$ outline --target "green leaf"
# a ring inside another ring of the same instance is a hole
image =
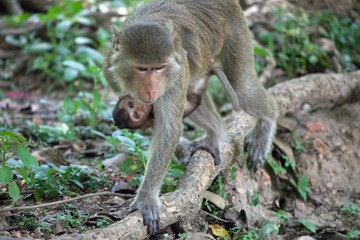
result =
[[[299,219],[298,221],[303,225],[309,230],[314,233],[316,233],[316,232],[318,229],[318,227],[314,224],[310,222],[305,219]]]
[[[10,167],[12,169],[24,168],[25,167],[23,163],[21,161],[13,160],[15,159],[10,159],[6,161],[6,166]]]
[[[115,0],[110,2],[111,3],[110,7],[111,5],[111,8],[115,8],[126,7],[125,3],[123,2],[125,1],[119,0]]]
[[[133,165],[134,161],[134,159],[132,158],[128,158],[120,165],[119,170],[121,172],[125,172]]]
[[[318,58],[314,55],[311,55],[309,59],[309,62],[314,65],[315,64],[318,62]]]
[[[84,25],[88,26],[92,26],[96,24],[96,21],[92,19],[87,17],[79,16],[80,17],[76,17],[75,20],[77,22]]]
[[[124,145],[130,148],[135,148],[136,146],[136,142],[131,139],[127,137],[121,136],[117,136],[116,138]]]
[[[93,40],[89,38],[81,36],[77,36],[79,37],[76,37],[74,41],[75,41],[75,43],[79,45],[88,44],[92,44],[93,42]]]
[[[20,159],[28,169],[31,169],[33,167],[38,168],[39,166],[37,159],[32,155],[30,153],[26,148],[21,145],[20,144],[17,151],[17,155],[18,155]]]
[[[72,121],[73,119],[71,115],[66,113],[63,111],[58,111],[58,119],[62,122],[67,123]]]
[[[274,222],[269,222],[267,223],[266,223],[264,227],[261,228],[259,232],[260,236],[265,236],[263,235],[268,234],[272,232],[276,234],[279,232],[279,228],[277,226]]]
[[[0,135],[3,136],[7,136],[12,139],[14,139],[20,142],[22,142],[26,144],[31,146],[32,144],[30,143],[25,139],[14,133],[10,131],[0,131]]]
[[[71,82],[77,78],[79,74],[78,70],[71,68],[66,68],[64,72],[64,78],[66,82]]]
[[[62,34],[64,33],[71,27],[72,23],[70,20],[63,20],[56,24],[55,29],[56,33],[60,33]]]
[[[360,230],[353,230],[348,233],[347,234],[348,237],[352,239],[355,239],[360,237]]]
[[[37,43],[29,44],[27,48],[28,51],[34,53],[40,53],[51,50],[52,48],[53,50],[53,45],[51,43],[45,42],[41,42]]]
[[[23,177],[25,181],[28,179],[28,172],[26,168],[21,168],[17,169],[17,170],[22,177]]]
[[[297,184],[299,188],[300,188],[304,189],[306,186],[307,188],[307,186],[309,182],[309,177],[307,176],[302,176],[299,180],[298,184]]]
[[[253,206],[257,206],[259,203],[259,192],[256,191],[252,197],[252,204]]]
[[[300,188],[298,188],[298,191],[301,197],[304,201],[307,201],[307,192]]]
[[[47,15],[45,15],[46,20],[51,20],[56,18],[58,14],[60,14],[62,12],[62,8],[59,6],[53,6],[55,7],[51,7],[49,10]]]
[[[14,203],[18,200],[19,200],[20,196],[20,191],[17,185],[14,181],[12,181],[9,186],[9,194],[11,198],[12,198]]]
[[[82,4],[82,2],[80,1],[75,1],[71,2],[67,1],[65,5],[65,15],[70,16],[72,16],[79,12],[83,9]]]
[[[2,166],[0,169],[0,182],[5,185],[6,184],[8,184],[13,178],[13,174],[12,170],[8,167],[6,166]]]
[[[55,50],[57,54],[64,55],[64,56],[67,55],[71,55],[72,53],[70,49],[64,44],[60,44],[56,46],[55,45]]]
[[[75,112],[75,105],[74,101],[69,98],[70,97],[65,97],[63,101],[63,106],[65,113],[71,114]]]
[[[74,183],[79,187],[82,189],[84,188],[83,185],[79,180],[75,179],[71,179],[70,181]]]
[[[265,56],[270,56],[270,54],[264,49],[258,46],[254,45],[253,47],[254,49],[254,53],[258,55]]]
[[[86,46],[79,46],[76,51],[76,55],[80,55],[80,59],[88,59],[96,61],[100,63],[104,62],[103,61],[103,55],[98,51],[90,47]]]
[[[101,95],[100,95],[98,90],[95,88],[94,87],[93,94],[93,98],[92,105],[93,103],[93,108],[96,109],[98,108],[101,102]]]
[[[69,67],[77,70],[81,72],[81,71],[85,71],[86,70],[85,66],[81,63],[75,61],[69,60],[65,60],[67,61],[63,61],[62,63],[64,66],[68,66]]]
[[[79,108],[84,110],[88,110],[90,113],[92,109],[88,102],[83,100],[80,100],[79,103]]]

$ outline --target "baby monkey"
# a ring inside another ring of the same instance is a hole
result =
[[[152,127],[154,123],[153,106],[152,104],[144,104],[137,101],[129,95],[125,95],[120,97],[113,111],[113,115],[114,123],[119,129],[127,128],[132,129],[139,129],[142,131],[144,131],[148,128]],[[212,67],[207,75],[202,80],[198,82],[198,85],[194,87],[195,89],[187,93],[184,107],[184,111],[183,118],[189,116],[201,103],[201,97],[204,93],[206,89],[211,75],[215,74],[219,79],[224,88],[231,98],[233,107],[236,112],[240,110],[238,98],[234,90],[230,84],[225,74],[221,69],[216,67]]]

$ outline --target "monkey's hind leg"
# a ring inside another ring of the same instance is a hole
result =
[[[208,152],[213,156],[215,165],[219,165],[221,160],[220,157],[220,150],[219,146],[221,141],[224,137],[224,124],[220,116],[215,107],[212,99],[208,91],[202,97],[201,105],[188,117],[199,126],[204,128],[207,134],[206,137],[201,140],[192,142],[192,146],[194,150],[193,153],[197,150],[204,150]]]
[[[251,39],[244,15],[241,13],[238,17],[238,21],[233,21],[229,35],[225,41],[223,50],[220,55],[221,63],[225,73],[228,78],[238,97],[240,106],[243,110],[252,116],[257,118],[256,124],[253,127],[246,135],[244,139],[244,150],[247,151],[247,160],[249,169],[255,170],[264,163],[266,155],[270,148],[273,137],[275,133],[277,113],[276,107],[271,97],[267,94],[265,89],[259,81],[254,68],[254,53]]]

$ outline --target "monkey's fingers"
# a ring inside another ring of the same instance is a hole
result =
[[[156,209],[148,209],[142,213],[144,222],[145,223],[143,224],[148,226],[148,234],[151,236],[155,234],[159,229],[160,231],[160,212]]]
[[[220,151],[218,147],[214,147],[204,142],[200,141],[195,141],[191,144],[193,148],[192,150],[191,157],[196,151],[200,150],[204,150],[211,154],[214,159],[214,161],[215,165],[219,165],[221,161],[220,156]]]
[[[139,210],[143,216],[143,220],[144,224],[148,227],[148,234],[151,236],[155,234],[159,229],[160,231],[160,219],[161,205],[154,204],[148,203],[141,201],[138,200],[140,199],[136,199],[130,206],[128,210],[128,213],[135,212],[133,211]]]

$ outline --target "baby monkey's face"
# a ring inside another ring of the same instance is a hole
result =
[[[123,113],[128,115],[128,119],[126,116],[119,116],[120,119],[115,119],[115,122],[116,121],[127,119],[124,121],[129,121],[127,125],[131,128],[139,128],[145,124],[149,119],[149,115],[152,110],[152,105],[149,105],[140,103],[133,98],[129,95],[127,95],[121,98],[120,98],[118,102],[116,107],[124,110]]]

